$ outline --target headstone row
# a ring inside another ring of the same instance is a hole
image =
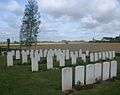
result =
[[[104,51],[102,52],[90,53],[90,62],[96,62],[100,60],[111,60],[115,58],[115,51]]]
[[[84,85],[93,84],[97,82],[98,81],[102,80],[104,81],[117,76],[117,61],[113,61],[109,62],[105,62],[101,63],[91,64],[84,66],[76,66],[75,69],[75,83],[73,84],[78,85],[78,82],[81,86]],[[67,68],[63,68],[62,71],[62,91],[64,91],[72,89],[73,81],[73,69],[70,67],[65,67]]]
[[[38,50],[34,50],[36,51],[32,50],[31,51],[27,50],[22,50],[21,53],[18,49],[15,53],[15,51],[8,52],[7,55],[7,62],[8,66],[11,66],[12,66],[14,61],[13,62],[14,57],[13,59],[14,55],[16,59],[19,60],[22,58],[22,64],[26,63],[28,62],[28,58],[30,55],[31,65],[33,64],[33,66],[35,61],[37,58],[37,63],[42,59],[40,58],[45,57],[47,61],[47,69],[52,69],[53,67],[53,59],[56,58],[56,62],[57,61],[59,62],[59,66],[62,67],[66,66],[65,65],[65,60],[70,60],[71,58],[71,63],[72,65],[76,65],[77,61],[78,57],[79,58],[85,62],[87,61],[87,57],[88,59],[89,57],[91,62],[96,62],[100,60],[101,58],[101,60],[110,59],[114,59],[115,55],[115,52],[113,51],[105,52],[91,53],[88,51],[87,51],[83,53],[81,49],[78,51],[73,52],[73,51],[56,49],[52,50],[53,49],[46,50],[48,49],[43,50],[42,49]],[[11,61],[11,65],[10,64]]]

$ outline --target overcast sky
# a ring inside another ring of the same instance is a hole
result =
[[[54,41],[63,40],[91,40],[93,37],[97,39],[101,39],[103,36],[114,37],[120,34],[120,0],[35,0],[38,1],[39,10],[41,14],[41,19],[42,23],[40,26],[40,30],[41,30],[38,36],[38,39],[42,41],[45,40],[50,40]],[[19,34],[21,22],[22,16],[23,18],[23,13],[25,8],[26,0],[0,0],[0,41],[5,41],[7,38],[11,38],[11,40],[19,40]]]

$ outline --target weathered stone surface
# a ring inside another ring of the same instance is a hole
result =
[[[34,71],[38,71],[39,70],[38,65],[38,61],[36,56],[32,57],[31,61],[32,63],[31,62],[32,73]]]
[[[109,51],[109,59],[112,59],[112,51]]]
[[[99,59],[100,61],[102,58],[102,52],[100,52],[98,53]]]
[[[15,55],[15,50],[12,50],[11,52],[14,57]]]
[[[13,66],[13,53],[11,52],[7,52],[7,66]]]
[[[79,52],[79,57],[82,57],[82,49],[80,49]]]
[[[16,52],[16,59],[20,59],[20,51],[18,49]]]
[[[109,59],[109,52],[107,50],[105,53],[106,55],[106,59]]]
[[[28,62],[27,58],[27,54],[23,49],[22,54],[22,63],[27,63]]]
[[[103,62],[103,68],[102,79],[105,80],[109,79],[109,75],[110,67],[110,63],[108,62]]]
[[[53,69],[53,60],[52,56],[48,55],[47,58],[47,69]]]
[[[66,60],[69,60],[70,58],[69,50],[66,50]]]
[[[43,53],[44,54],[43,57],[47,57],[47,54],[48,50],[46,48]]]
[[[98,55],[98,53],[94,53],[95,58],[95,62],[99,60]]]
[[[94,53],[90,53],[90,62],[94,62]]]
[[[76,59],[77,59],[76,55],[72,55],[72,59],[71,57],[72,61],[72,64],[76,64]]]
[[[101,63],[97,63],[93,66],[95,66],[95,72],[94,70],[95,74],[95,78],[96,82],[102,79],[102,64]]]
[[[110,76],[112,78],[117,76],[117,61],[111,61],[111,65]]]
[[[65,57],[64,53],[61,53],[60,60],[60,66],[65,66]]]
[[[82,54],[82,59],[85,63],[86,61],[86,54]]]
[[[62,71],[62,91],[64,91],[72,89],[72,68],[66,67],[67,68],[63,68]]]
[[[74,54],[71,50],[70,55],[71,59]]]
[[[90,64],[86,66],[86,84],[93,84],[95,82],[94,71],[94,64]]]
[[[115,51],[112,51],[112,55],[113,59],[114,59],[116,55],[115,56]]]
[[[80,81],[80,85],[84,85],[84,77],[85,71],[84,73],[85,67],[83,66],[76,66],[75,69],[75,85],[77,85]]]
[[[87,50],[85,54],[87,55],[85,56],[89,56],[89,51]]]
[[[75,51],[76,58],[78,58],[78,51]]]
[[[102,52],[102,60],[106,60],[106,56],[105,52]]]
[[[42,57],[43,57],[43,52],[41,48],[39,51],[39,56]]]

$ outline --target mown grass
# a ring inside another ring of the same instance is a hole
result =
[[[32,74],[30,65],[16,65],[13,67],[6,67],[5,63],[4,62],[3,57],[0,57],[0,87],[0,95],[59,95],[61,93],[60,86],[60,70],[53,70],[45,71],[33,72]]]
[[[2,56],[0,56],[0,95],[61,95],[61,70],[57,69],[51,70],[40,70],[37,72],[31,72],[31,68],[30,65],[18,65],[16,64],[12,67],[7,67],[5,62],[5,58]],[[117,79],[113,82],[106,82],[101,84],[97,84],[95,87],[95,88],[87,90],[76,91],[69,95],[119,95],[120,93],[120,64],[118,64],[118,75]],[[120,63],[120,57],[116,59],[118,60],[118,63]],[[42,69],[42,67],[40,64],[40,69]],[[68,62],[69,64],[69,61]]]

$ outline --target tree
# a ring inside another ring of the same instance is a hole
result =
[[[30,48],[31,47],[33,43],[37,44],[37,37],[39,29],[39,26],[41,22],[39,19],[40,19],[40,14],[38,10],[38,6],[36,1],[34,0],[27,0],[27,5],[24,7],[26,7],[25,10],[22,22],[20,33],[20,41],[21,45],[25,45],[25,46]]]

